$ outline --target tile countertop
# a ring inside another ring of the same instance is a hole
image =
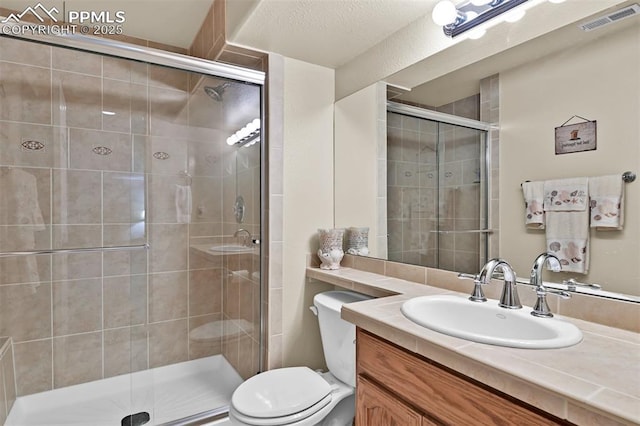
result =
[[[579,425],[640,425],[640,334],[567,317],[557,316],[573,323],[581,329],[584,337],[581,343],[568,348],[539,350],[510,348],[472,342],[436,332],[413,323],[401,313],[400,308],[405,301],[417,296],[441,294],[461,294],[449,290],[349,268],[332,271],[322,270],[316,267],[307,267],[306,277],[378,297],[377,299],[345,305],[342,310],[342,318],[406,349],[419,354],[552,414]]]

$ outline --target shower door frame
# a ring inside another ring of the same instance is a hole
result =
[[[265,72],[217,62],[172,52],[141,46],[106,38],[96,38],[84,35],[74,34],[40,35],[13,33],[11,29],[20,25],[10,23],[0,23],[0,37],[5,37],[98,54],[173,68],[179,70],[192,72],[207,76],[224,78],[257,85],[260,89],[261,133],[260,156],[260,205],[260,234],[257,240],[260,246],[260,341],[258,359],[259,372],[264,370],[266,324],[262,301],[266,295],[264,278],[267,270],[264,247],[268,247],[265,236],[264,225],[267,221],[266,210],[266,170],[267,137],[265,131],[266,113],[265,86],[266,76]],[[212,410],[167,423],[163,426],[173,426],[217,420],[227,416],[228,407],[224,406]],[[148,243],[143,246],[148,249]]]
[[[481,185],[480,206],[480,229],[472,231],[484,235],[484,239],[480,252],[480,262],[479,269],[488,260],[489,254],[489,236],[495,231],[490,227],[491,209],[491,204],[489,198],[492,190],[491,183],[491,142],[493,133],[499,130],[498,126],[489,123],[450,114],[439,112],[392,101],[387,101],[387,112],[395,113],[445,124],[464,127],[485,132],[486,138],[481,144],[481,153],[479,158],[481,161],[481,168],[484,172],[484,181]],[[437,254],[437,262],[439,265],[439,248]],[[437,229],[438,240],[441,231]],[[438,192],[441,187],[438,181]],[[441,217],[438,212],[437,217]],[[482,258],[484,255],[484,262]]]

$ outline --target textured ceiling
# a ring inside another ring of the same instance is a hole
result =
[[[54,0],[0,0],[0,7],[20,11],[29,6],[34,6],[40,1],[48,10],[55,6],[59,11],[63,11],[63,2],[66,10],[87,11],[109,11],[113,13],[120,10],[125,12],[125,21],[122,25],[123,31],[127,35],[184,48],[189,47],[204,19],[213,1],[211,0]],[[228,0],[232,1],[244,1],[242,0]]]
[[[261,0],[239,29],[238,27],[230,41],[234,43],[277,53],[289,57],[332,68],[337,68],[383,40],[390,35],[431,11],[437,0]]]

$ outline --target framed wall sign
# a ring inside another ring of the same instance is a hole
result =
[[[596,121],[590,121],[578,116],[574,116],[564,124],[555,128],[555,155],[585,151],[596,150],[597,146],[597,130]],[[580,118],[587,121],[580,123],[567,125],[566,123],[576,117]]]

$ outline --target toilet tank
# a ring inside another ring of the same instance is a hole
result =
[[[316,307],[325,359],[329,370],[337,379],[355,388],[355,325],[340,319],[340,312],[343,304],[371,299],[371,297],[362,294],[346,291],[330,291],[317,294],[314,298],[314,306]]]

